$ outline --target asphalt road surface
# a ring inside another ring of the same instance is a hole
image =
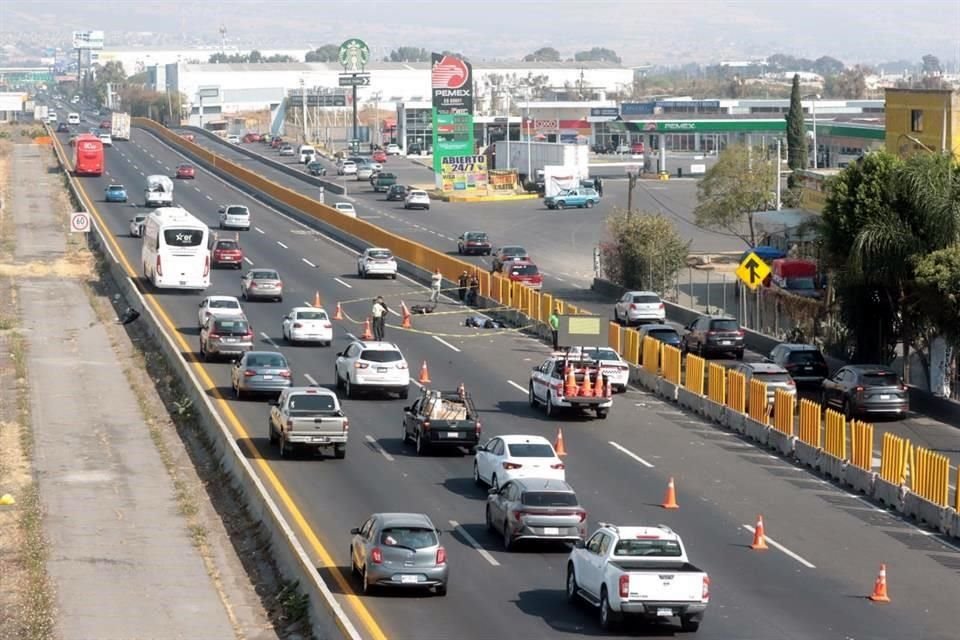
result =
[[[472,392],[482,416],[485,436],[524,432],[553,438],[562,425],[567,448],[567,476],[590,513],[590,522],[666,523],[684,537],[693,562],[712,575],[712,603],[698,637],[707,639],[956,638],[957,549],[645,393],[630,391],[617,397],[608,419],[549,421],[526,404],[528,373],[548,352],[543,344],[512,333],[501,334],[465,329],[462,313],[414,319],[414,333],[388,326],[387,338],[397,341],[414,370],[426,360],[436,386],[451,388],[462,382]],[[440,455],[419,458],[400,442],[402,401],[371,398],[343,402],[352,424],[347,459],[280,460],[267,441],[267,404],[262,401],[217,400],[236,432],[246,432],[252,441],[240,443],[255,457],[263,457],[277,480],[263,479],[275,494],[282,488],[305,521],[294,526],[302,538],[314,535],[334,559],[336,567],[317,566],[359,627],[371,638],[549,638],[601,634],[595,611],[566,605],[563,595],[566,549],[534,547],[508,554],[483,526],[484,491],[472,484],[470,456]],[[330,311],[339,299],[350,317],[365,316],[372,296],[383,294],[392,308],[426,299],[426,289],[401,277],[394,282],[357,279],[354,253],[273,211],[200,169],[195,181],[177,181],[174,201],[214,227],[218,205],[233,201],[251,207],[254,228],[239,235],[252,266],[277,268],[285,279],[285,302],[244,304],[259,339],[257,347],[283,351],[292,364],[296,383],[332,385],[333,358],[359,327],[346,321],[337,324],[332,348],[290,347],[280,339],[280,318],[291,307],[313,299],[316,291]],[[426,512],[443,530],[452,573],[449,596],[386,594],[369,597],[351,595],[359,586],[349,575],[349,531],[373,511],[404,510]],[[112,182],[124,183],[137,204],[147,174],[171,172],[182,157],[144,131],[134,130],[131,142],[119,142],[106,152],[108,175],[80,180],[130,262],[139,266],[140,240],[127,237],[128,221],[137,207],[102,202],[103,187]],[[195,358],[199,294],[153,293],[190,349],[184,357]],[[887,563],[893,603],[879,606],[866,601],[881,562]],[[759,512],[765,516],[768,536],[783,547],[751,552],[749,530]],[[208,391],[214,398],[229,398],[229,364],[199,364],[218,385]],[[240,271],[217,271],[206,294],[239,294]],[[665,512],[659,506],[669,476],[676,477],[681,509]],[[624,631],[611,637],[670,635],[676,626]],[[362,217],[378,215],[365,197],[356,200]],[[440,305],[442,311],[458,311],[453,303]]]

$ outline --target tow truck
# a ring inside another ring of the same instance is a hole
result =
[[[597,418],[605,419],[613,402],[611,385],[600,364],[581,351],[568,350],[564,352],[555,352],[531,371],[528,389],[528,400],[531,407],[543,406],[548,417],[552,417],[562,409],[593,410]]]

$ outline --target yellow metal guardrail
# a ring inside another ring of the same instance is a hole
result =
[[[710,400],[718,404],[724,405],[727,401],[726,385],[727,379],[726,369],[722,365],[715,363],[710,363],[708,370],[708,396]],[[696,356],[688,355],[688,359]]]
[[[887,482],[898,485],[903,484],[906,480],[911,443],[906,439],[890,433],[884,433],[881,446],[881,463],[880,478]]]
[[[682,355],[679,349],[671,345],[663,344],[661,348],[661,360],[663,373],[663,377],[670,382],[679,386],[681,382],[681,377]]]
[[[684,386],[687,390],[700,396],[704,396],[704,382],[706,366],[706,362],[704,358],[692,354],[688,354],[685,359]]]
[[[834,457],[842,460],[846,460],[847,447],[846,428],[846,419],[844,415],[831,409],[826,410],[825,427],[825,442],[824,451],[828,454]]]
[[[785,435],[790,436],[794,436],[794,415],[796,407],[796,394],[788,392],[782,389],[775,389],[773,416],[773,428],[777,431]]]
[[[851,448],[849,462],[855,466],[869,472],[872,468],[874,433],[874,425],[858,420],[853,420],[850,425],[850,432]]]
[[[622,355],[624,354],[621,336],[622,336],[622,327],[617,323],[610,321],[608,327],[608,343],[610,347]]]
[[[663,343],[649,336],[645,336],[642,342],[642,352],[643,354],[642,365],[645,370],[651,373],[657,374],[660,366],[660,361]]]
[[[748,388],[749,400],[747,408],[749,417],[758,422],[765,424],[769,423],[770,410],[767,392],[767,384],[759,380],[751,379]]]
[[[809,445],[818,449],[821,447],[821,408],[819,404],[809,400],[801,399],[800,404],[800,409],[799,430],[798,434],[799,440]]]
[[[948,503],[950,465],[947,456],[919,447],[915,449],[911,448],[910,465],[910,490],[921,497],[941,507],[946,507]]]
[[[744,375],[738,372],[727,369],[727,391],[726,406],[731,409],[740,413],[746,413],[746,380]]]

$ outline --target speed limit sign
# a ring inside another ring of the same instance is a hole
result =
[[[71,232],[82,233],[86,233],[90,232],[91,221],[89,215],[85,212],[73,212],[70,219]]]

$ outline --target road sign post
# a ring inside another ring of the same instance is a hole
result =
[[[756,290],[763,282],[770,273],[770,267],[754,253],[750,252],[741,262],[736,271],[737,277],[747,286],[752,290]]]
[[[89,215],[85,212],[75,212],[71,214],[70,221],[70,230],[74,233],[90,233],[91,221]]]

